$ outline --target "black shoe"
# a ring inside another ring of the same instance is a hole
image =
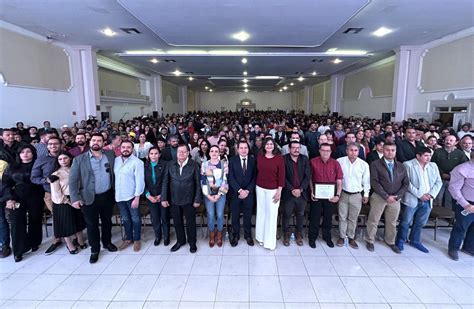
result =
[[[456,250],[449,250],[448,253],[449,256],[452,260],[457,261],[459,260],[458,251]]]
[[[80,246],[77,238],[76,238],[74,239],[73,239],[72,243],[75,247],[79,247]]]
[[[118,250],[116,246],[114,244],[110,243],[104,246],[104,248],[108,250],[110,252],[116,252]]]
[[[246,237],[245,239],[247,240],[247,244],[250,246],[254,246],[254,242],[252,237]]]
[[[401,251],[399,247],[395,245],[389,245],[389,246],[392,250],[394,252],[398,254],[401,254]]]
[[[83,245],[79,245],[80,249],[84,249],[88,248],[87,242],[86,244],[85,241]]]
[[[23,258],[22,255],[17,255],[19,256],[14,256],[14,260],[15,262],[19,262],[22,261]]]
[[[314,249],[316,248],[316,242],[314,240],[310,240],[309,242],[309,246]]]
[[[70,254],[73,255],[78,254],[79,250],[76,248],[73,250],[69,250],[71,249],[67,248]]]
[[[171,247],[170,251],[173,252],[174,252],[180,249],[184,244],[181,244],[177,242],[176,244]]]
[[[334,242],[333,244],[332,240],[327,240],[326,243],[328,247],[333,248],[334,248]]]
[[[90,259],[89,260],[90,264],[93,264],[97,262],[99,257],[99,253],[91,253]]]
[[[156,238],[154,242],[154,246],[158,246],[161,242],[161,236],[160,238]]]
[[[32,247],[31,250],[32,252],[36,252],[39,248],[37,245],[36,247]]]
[[[237,238],[233,238],[230,242],[230,243],[232,247],[236,247],[238,244],[238,240]]]
[[[367,250],[371,252],[375,251],[374,250],[374,244],[367,242],[366,245]]]
[[[167,238],[165,238],[163,244],[165,245],[163,246],[168,246],[170,244],[170,240],[169,237]]]
[[[55,242],[52,244],[51,245],[45,252],[46,255],[49,255],[53,253],[57,248],[61,246],[62,242],[60,240],[59,242]]]
[[[195,244],[191,244],[193,245],[190,245],[190,252],[192,253],[196,253],[197,249],[197,246]]]

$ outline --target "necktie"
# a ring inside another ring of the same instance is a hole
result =
[[[391,181],[393,181],[393,169],[394,165],[391,161],[390,163],[388,163],[389,172]]]
[[[247,169],[246,158],[241,159],[243,160],[243,171],[245,174]]]

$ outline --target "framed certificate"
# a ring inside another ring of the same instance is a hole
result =
[[[314,193],[316,199],[329,199],[335,196],[335,184],[315,184]]]

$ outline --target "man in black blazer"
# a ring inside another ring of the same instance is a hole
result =
[[[425,146],[421,142],[416,140],[416,131],[414,127],[408,127],[405,131],[405,138],[396,142],[397,146],[396,156],[398,161],[403,162],[411,160],[416,157],[416,148]]]
[[[238,145],[238,155],[233,157],[229,161],[229,167],[228,180],[230,189],[228,195],[230,198],[230,207],[232,218],[232,233],[230,233],[230,242],[232,247],[237,246],[240,235],[240,207],[243,206],[244,236],[249,246],[253,246],[254,242],[252,236],[251,230],[252,208],[255,202],[256,170],[256,159],[249,155],[249,144],[245,141],[240,141]]]
[[[335,158],[339,158],[343,157],[347,155],[346,149],[348,144],[351,143],[355,143],[356,141],[355,133],[351,132],[348,132],[345,137],[345,143],[342,144],[337,147],[335,152],[336,156]],[[364,150],[362,146],[359,146],[359,158],[365,161],[365,154]]]
[[[289,230],[289,223],[292,213],[296,212],[296,226],[297,230],[296,235],[296,242],[298,246],[303,246],[303,232],[304,212],[309,198],[308,191],[308,187],[310,180],[310,175],[309,160],[307,156],[300,154],[301,144],[297,141],[291,141],[289,144],[289,154],[284,155],[285,167],[285,186],[282,191],[283,211],[283,233],[284,231],[283,243],[285,246],[289,246],[290,231]]]
[[[177,159],[177,149],[179,142],[179,137],[175,135],[171,135],[169,139],[169,146],[166,147],[163,151],[161,155],[162,160],[167,161],[176,161]]]

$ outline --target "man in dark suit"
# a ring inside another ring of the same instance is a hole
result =
[[[176,161],[177,159],[177,150],[179,142],[179,137],[175,135],[171,135],[169,139],[169,146],[168,146],[164,149],[163,150],[162,155],[162,159],[165,161]]]
[[[289,246],[290,231],[289,230],[289,223],[292,213],[296,212],[296,226],[297,230],[296,235],[296,242],[298,246],[303,246],[303,232],[304,212],[309,198],[308,191],[308,187],[310,179],[310,175],[309,160],[307,156],[300,154],[301,144],[297,141],[291,141],[289,144],[289,154],[284,155],[285,167],[285,186],[282,191],[283,211],[283,233],[284,231],[283,243],[285,246]]]
[[[403,163],[403,162],[411,160],[416,157],[416,148],[422,147],[424,146],[420,141],[416,141],[416,131],[414,127],[408,127],[405,131],[405,139],[397,141],[397,160]]]
[[[70,173],[69,183],[71,206],[77,209],[81,209],[86,223],[89,242],[91,246],[91,252],[90,263],[97,263],[99,256],[101,239],[104,248],[111,252],[117,251],[117,247],[111,242],[111,234],[112,224],[111,220],[114,202],[114,195],[113,191],[114,183],[114,169],[115,155],[113,151],[107,150],[103,151],[104,138],[99,132],[92,135],[90,143],[90,150],[76,157],[73,161]],[[99,232],[99,216],[101,223],[101,236]]]
[[[351,132],[348,132],[345,137],[345,142],[337,147],[336,152],[336,158],[340,158],[346,156],[347,154],[346,150],[347,146],[347,144],[356,142],[356,138],[355,133]],[[359,146],[359,158],[365,161],[365,154],[363,146]]]
[[[366,162],[370,165],[373,161],[377,160],[383,157],[383,146],[385,142],[383,138],[379,137],[377,137],[374,142],[375,144],[375,150],[371,151],[367,156],[367,158]]]
[[[240,235],[240,207],[243,206],[244,236],[249,246],[253,246],[254,243],[251,231],[252,208],[254,204],[255,200],[256,172],[256,159],[249,155],[249,144],[245,141],[240,141],[238,145],[238,155],[231,158],[229,162],[229,167],[228,180],[230,188],[228,195],[230,198],[230,207],[232,218],[232,233],[230,233],[231,245],[233,247],[237,246]]]

